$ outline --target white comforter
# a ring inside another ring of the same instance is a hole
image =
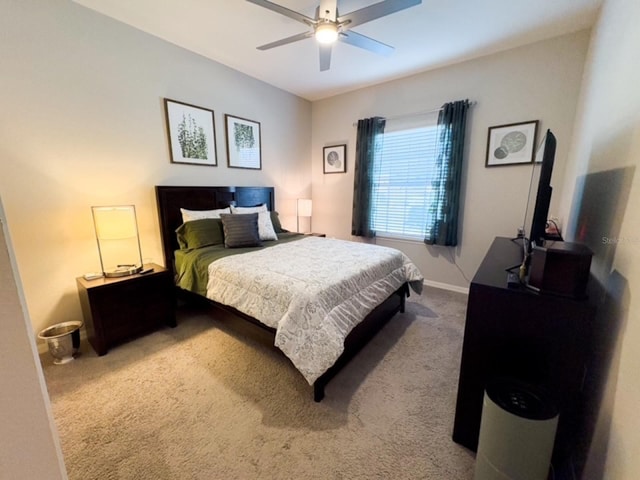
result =
[[[401,252],[391,248],[327,238],[307,237],[300,240],[249,253],[224,257],[210,264],[207,297],[212,300],[235,308],[276,329],[275,345],[285,353],[310,384],[331,367],[342,353],[346,336],[371,311],[407,281],[416,293],[421,293],[423,277],[413,263]]]

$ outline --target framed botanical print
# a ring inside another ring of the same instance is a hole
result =
[[[336,173],[346,173],[346,144],[341,144],[343,145],[327,146],[323,148],[323,171],[325,174]]]
[[[538,121],[531,121],[490,127],[488,133],[486,161],[486,167],[520,164],[525,164],[533,162],[537,133]]]
[[[261,169],[261,140],[260,123],[258,122],[226,114],[225,115],[225,121],[227,150],[228,166],[232,168]]]
[[[164,102],[171,160],[172,163],[212,166],[217,166],[215,134],[214,111],[204,108],[165,98]]]

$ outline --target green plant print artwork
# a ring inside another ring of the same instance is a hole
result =
[[[203,128],[197,124],[194,118],[189,114],[183,114],[182,119],[178,126],[178,138],[183,158],[199,159],[208,160],[208,148],[206,136]]]
[[[244,149],[251,149],[255,147],[255,140],[252,126],[235,123],[234,126],[234,141],[237,151],[239,152]]]

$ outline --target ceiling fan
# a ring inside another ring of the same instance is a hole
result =
[[[316,10],[315,19],[266,0],[247,0],[247,1],[283,15],[307,25],[311,30],[257,47],[258,50],[265,50],[313,37],[319,42],[320,52],[320,71],[327,71],[330,67],[332,45],[336,40],[383,55],[389,55],[394,51],[393,47],[351,30],[354,27],[422,3],[422,0],[385,0],[343,15],[338,14],[337,0],[321,0]]]

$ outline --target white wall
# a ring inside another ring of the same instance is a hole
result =
[[[310,146],[311,105],[306,101],[65,0],[3,1],[0,19],[0,126],[0,186],[34,331],[53,323],[79,318],[80,310],[74,279],[85,272],[99,270],[99,262],[89,206],[109,204],[136,204],[144,260],[163,263],[153,186],[157,184],[206,185],[275,185],[277,206],[286,227],[295,228],[295,198],[310,195]],[[170,164],[162,98],[166,97],[215,110],[218,167],[210,167]],[[223,116],[226,112],[262,123],[262,171],[227,168]]]
[[[0,201],[0,320],[3,329],[0,338],[0,383],[2,390],[0,397],[0,423],[2,427],[0,438],[0,479],[41,479],[62,480],[67,478],[55,426],[51,415],[49,399],[40,363],[33,340],[33,332],[26,313],[19,275],[15,266],[10,237],[6,229],[4,212]]]
[[[640,95],[640,66],[638,54],[640,43],[640,3],[635,0],[605,0],[589,53],[574,142],[570,156],[569,170],[575,174],[566,178],[565,192],[566,206],[573,197],[571,237],[588,243],[595,253],[592,271],[603,288],[598,317],[604,332],[613,337],[610,341],[611,352],[598,352],[600,364],[595,367],[605,369],[604,391],[584,478],[631,479],[640,477],[640,416],[637,409],[640,404],[640,304],[638,293],[640,286]],[[582,179],[586,180],[587,186],[583,188]],[[605,242],[604,237],[615,241]]]
[[[464,191],[459,246],[454,249],[378,239],[378,243],[392,246],[405,251],[419,267],[428,282],[466,287],[475,272],[495,235],[512,237],[523,222],[532,167],[520,165],[485,169],[487,133],[490,126],[540,119],[539,133],[551,128],[559,139],[553,181],[556,187],[561,185],[572,131],[583,67],[589,40],[589,31],[580,32],[560,37],[455,65],[359,90],[313,103],[312,180],[314,207],[313,225],[315,230],[340,238],[350,238],[356,129],[352,124],[359,119],[376,115],[394,116],[437,108],[445,102],[467,98],[478,103],[470,109],[467,123],[468,135],[463,184]],[[347,143],[347,174],[324,175],[322,165],[322,146]],[[558,213],[560,194],[554,193],[551,212]],[[464,276],[452,262],[453,255]]]

